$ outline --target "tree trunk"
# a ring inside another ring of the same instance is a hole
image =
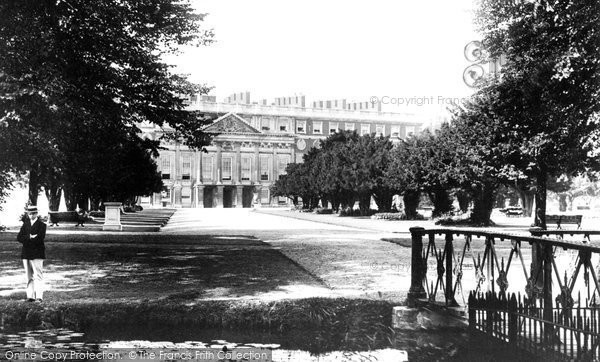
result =
[[[460,211],[464,213],[468,212],[469,205],[471,202],[471,197],[468,192],[466,192],[463,190],[458,190],[456,193],[456,197],[458,202]]]
[[[96,197],[92,197],[90,202],[91,206],[91,210],[98,211],[100,206],[101,200],[100,198]]]
[[[438,217],[448,212],[452,211],[452,204],[448,191],[440,187],[432,190],[427,193],[434,207],[432,214],[432,217]]]
[[[519,195],[523,209],[523,216],[527,217],[531,217],[532,215],[534,198],[535,196],[535,192],[533,191],[527,190],[523,190],[519,188],[516,188],[517,191]]]
[[[559,211],[563,212],[567,211],[567,194],[565,193],[560,193],[559,195],[558,193],[559,201]]]
[[[386,188],[379,188],[375,190],[373,195],[378,208],[378,212],[390,212],[391,210],[393,200],[394,192]]]
[[[473,210],[471,214],[471,220],[474,224],[482,226],[487,226],[492,224],[490,218],[494,203],[494,195],[497,190],[497,186],[490,184],[485,184],[474,194],[474,203]]]
[[[540,172],[537,176],[537,180],[535,198],[536,207],[535,222],[534,226],[539,227],[546,229],[546,208],[547,186],[548,175],[546,167],[544,165],[540,165]]]
[[[359,208],[362,216],[367,215],[368,215],[370,209],[371,195],[370,193],[364,193],[366,194],[361,194],[359,197]]]
[[[36,206],[37,204],[40,187],[40,176],[36,167],[32,167],[30,171],[29,180],[28,205]]]
[[[48,200],[49,204],[49,210],[52,211],[58,211],[60,204],[61,193],[62,189],[55,183],[51,183],[50,186],[46,187],[45,190],[45,194]]]
[[[316,197],[312,197],[310,203],[310,209],[313,209],[318,208],[319,200],[319,198],[315,196]]]
[[[77,199],[75,194],[72,188],[66,185],[64,187],[64,193],[66,206],[68,211],[75,211],[77,207]]]
[[[89,200],[88,196],[84,194],[80,194],[77,198],[77,202],[78,206],[81,210],[89,211],[88,208],[88,200]]]
[[[407,219],[411,220],[416,219],[418,214],[417,209],[419,205],[420,199],[420,191],[405,191],[403,196],[404,210]]]

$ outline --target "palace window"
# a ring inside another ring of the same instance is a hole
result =
[[[337,133],[337,132],[339,128],[339,123],[337,122],[330,122],[329,125],[329,134],[333,134]]]
[[[279,120],[279,131],[282,132],[288,132],[289,128],[289,121],[287,120]]]
[[[384,125],[376,125],[376,136],[383,136],[384,134]]]
[[[203,155],[202,158],[202,180],[205,181],[212,181],[213,179],[213,157],[211,156],[207,156]]]
[[[391,129],[391,137],[395,137],[396,138],[400,136],[400,127],[398,126],[392,126]]]
[[[260,177],[261,181],[267,181],[269,180],[270,170],[270,157],[268,156],[261,156],[260,159]]]
[[[406,126],[406,136],[409,137],[413,135],[414,135],[415,131],[415,126]]]
[[[261,130],[264,131],[270,131],[270,119],[266,118],[262,118],[261,121]]]
[[[296,125],[296,132],[299,133],[306,133],[306,121],[297,121]]]
[[[355,129],[355,124],[353,123],[345,123],[345,130],[348,131],[354,131]]]
[[[222,180],[231,180],[232,178],[232,158],[230,157],[223,157],[222,160]]]
[[[168,153],[167,155],[163,155],[161,158],[161,169],[162,179],[170,179],[170,156]]]
[[[280,177],[286,174],[286,168],[290,161],[290,156],[286,155],[281,155],[283,156],[278,156],[278,174],[277,172],[279,179]]]
[[[191,189],[188,187],[183,187],[181,191],[182,199],[190,199],[191,197]]]
[[[183,154],[182,155],[182,179],[184,180],[188,180],[190,179],[191,169],[191,156],[189,153],[185,153]]]
[[[322,134],[322,122],[313,122],[313,133],[316,134]]]
[[[367,135],[371,133],[370,126],[370,124],[361,124],[361,136]]]
[[[251,168],[252,158],[248,156],[242,156],[241,161],[241,180],[244,181],[249,181],[251,178]]]

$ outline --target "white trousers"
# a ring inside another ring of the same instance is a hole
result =
[[[31,260],[27,259],[23,259],[23,264],[26,272],[27,284],[26,293],[28,299],[43,299],[44,284],[43,273],[43,259],[35,259]]]

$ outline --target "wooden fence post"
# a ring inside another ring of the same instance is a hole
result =
[[[469,292],[468,305],[468,320],[469,328],[474,330],[475,328],[476,330],[476,298],[474,290]]]
[[[517,311],[518,313],[517,306],[518,306],[516,297],[514,293],[513,293],[510,298],[508,302],[508,319],[509,317],[508,324],[508,341],[512,347],[516,348],[517,344],[518,328],[518,318]]]
[[[485,296],[485,304],[484,302],[486,313],[485,311],[486,317],[486,323],[485,332],[491,336],[493,336],[493,330],[494,316],[495,312],[494,310],[496,306],[495,299],[495,294],[490,291],[488,291]]]
[[[422,256],[423,244],[423,237],[425,229],[421,227],[414,227],[409,229],[411,233],[412,242],[411,275],[411,285],[407,297],[407,303],[409,307],[414,307],[417,299],[426,298],[426,292],[423,286],[423,282],[426,271],[426,266]]]

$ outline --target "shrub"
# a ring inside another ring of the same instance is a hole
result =
[[[339,216],[343,217],[362,216],[371,216],[377,213],[377,210],[371,209],[365,214],[362,214],[360,209],[355,209],[348,208],[344,209],[339,212]]]
[[[425,217],[423,215],[419,214],[414,218],[410,219],[408,219],[404,213],[400,212],[392,212],[390,213],[377,213],[371,216],[371,219],[380,220],[388,220],[392,221],[403,220],[425,220]]]
[[[402,213],[377,213],[373,215],[372,214],[371,219],[380,220],[405,220],[406,216]]]
[[[103,211],[90,211],[89,214],[90,217],[94,217],[103,218],[105,217],[105,212]]]
[[[487,225],[480,225],[472,222],[470,217],[470,213],[462,213],[456,214],[452,213],[448,213],[441,216],[435,220],[435,225],[452,226],[489,226]]]
[[[324,208],[319,208],[314,210],[314,212],[317,214],[333,214],[333,210],[332,209]]]

